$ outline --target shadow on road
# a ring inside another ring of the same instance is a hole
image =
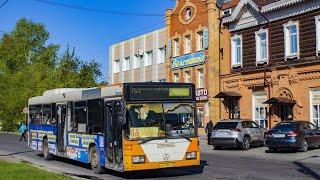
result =
[[[7,154],[0,154],[0,157],[9,156],[21,154],[32,152],[34,152],[34,150],[27,150],[29,151],[24,151],[11,153]]]
[[[122,178],[129,179],[146,179],[151,178],[168,177],[186,176],[190,175],[201,174],[203,171],[205,166],[208,165],[207,162],[208,161],[201,161],[199,166],[186,167],[178,168],[163,169],[155,170],[140,171],[123,173],[111,174]]]
[[[104,173],[114,176],[127,179],[144,179],[153,178],[164,177],[183,176],[201,174],[203,171],[205,166],[208,165],[206,161],[201,161],[199,166],[186,167],[178,168],[163,169],[153,170],[149,170],[130,172],[124,172],[126,173],[110,170],[106,170],[106,172]],[[55,157],[54,159],[61,162],[77,166],[88,169],[91,169],[90,165],[85,163],[83,163],[69,159],[60,157]],[[86,179],[91,179],[97,180],[101,179],[97,176],[84,175],[74,174],[65,173],[66,175],[70,175],[75,176]],[[43,156],[40,154],[38,154],[38,156]]]
[[[304,174],[312,177],[316,179],[320,179],[320,174],[319,174],[303,164],[303,163],[298,162],[294,162],[292,163],[299,167],[299,169],[297,169],[298,171]]]

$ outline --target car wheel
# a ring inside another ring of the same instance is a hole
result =
[[[214,149],[216,150],[220,150],[222,148],[220,146],[214,145]]]
[[[242,149],[245,150],[251,149],[250,148],[250,138],[246,136],[247,137],[244,137],[242,145]]]
[[[306,139],[303,139],[301,142],[301,149],[303,152],[307,152],[309,147],[308,143]]]
[[[277,152],[279,150],[276,148],[269,148],[269,152]]]
[[[52,154],[50,154],[49,149],[48,143],[48,139],[44,139],[43,142],[42,148],[43,156],[45,160],[52,160],[53,158]]]
[[[99,155],[97,151],[96,147],[91,147],[89,153],[90,151],[90,163],[92,171],[96,174],[100,174],[103,173],[104,170],[102,166],[101,165]]]

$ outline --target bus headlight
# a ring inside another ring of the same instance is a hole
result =
[[[197,153],[195,152],[187,152],[186,155],[186,159],[188,160],[192,159],[196,159],[197,157]]]
[[[132,156],[132,162],[135,164],[145,163],[145,156]]]

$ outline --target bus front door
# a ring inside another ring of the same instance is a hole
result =
[[[105,143],[107,159],[109,163],[114,164],[118,164],[122,163],[122,128],[121,128],[117,114],[117,106],[119,102],[120,101],[108,101],[106,102],[105,115],[106,122],[105,135]]]
[[[57,138],[57,147],[59,152],[64,152],[65,150],[65,125],[66,121],[67,109],[65,104],[59,104],[61,105],[57,105]]]

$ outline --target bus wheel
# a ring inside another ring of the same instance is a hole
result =
[[[53,158],[52,154],[50,154],[49,149],[48,143],[48,139],[44,139],[43,143],[42,152],[43,150],[43,155],[45,160],[52,160]]]
[[[99,174],[103,173],[104,170],[102,166],[101,165],[99,155],[97,151],[96,147],[91,147],[89,153],[90,151],[90,162],[92,170],[95,174]]]

